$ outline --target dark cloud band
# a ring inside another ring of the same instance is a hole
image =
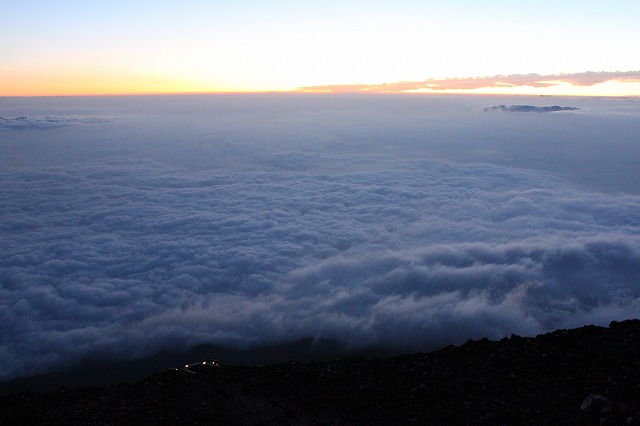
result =
[[[85,118],[71,117],[49,116],[30,116],[4,117],[0,116],[0,131],[30,129],[41,129],[72,126],[74,125],[101,122],[105,122],[106,120],[98,118]]]
[[[482,111],[488,112],[492,111],[515,112],[533,112],[542,113],[564,111],[575,111],[580,109],[578,107],[560,106],[544,106],[522,105],[498,105],[496,106],[485,107]]]

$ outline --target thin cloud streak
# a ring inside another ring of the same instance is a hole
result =
[[[106,119],[93,117],[78,117],[66,116],[62,117],[58,116],[32,116],[4,117],[0,116],[0,131],[31,129],[42,129],[72,126],[82,124],[98,123],[107,121]]]
[[[511,112],[529,112],[544,113],[566,111],[576,111],[580,109],[577,107],[563,106],[544,106],[522,105],[509,105],[509,106],[502,104],[503,105],[492,106],[483,108],[483,111],[488,112],[494,111]]]
[[[640,83],[640,71],[630,71],[628,72],[590,72],[570,74],[547,75],[531,74],[501,75],[490,77],[478,77],[443,79],[428,79],[423,81],[387,83],[377,85],[367,84],[339,85],[329,85],[301,87],[297,91],[310,92],[375,92],[379,93],[392,92],[430,91],[437,92],[451,90],[469,90],[487,88],[503,88],[528,86],[536,88],[547,88],[566,83],[576,86],[584,87],[612,81]]]

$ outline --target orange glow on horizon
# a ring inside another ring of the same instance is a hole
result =
[[[616,82],[610,81],[588,86],[575,85],[564,82],[559,82],[551,87],[539,88],[531,86],[507,86],[485,87],[469,89],[419,90],[411,91],[411,93],[466,94],[499,95],[520,95],[543,96],[565,96],[588,97],[594,96],[599,97],[633,97],[640,96],[640,83],[628,83]]]
[[[526,95],[565,96],[640,96],[640,81],[609,80],[593,83],[582,84],[565,80],[543,80],[530,84],[524,81],[504,82],[494,81],[489,84],[490,77],[462,78],[443,80],[427,80],[423,82],[402,82],[378,85],[356,84],[316,86],[297,88],[260,88],[218,87],[199,81],[163,77],[155,75],[133,75],[122,73],[93,72],[80,75],[69,72],[52,72],[47,74],[32,71],[24,72],[3,72],[3,81],[9,83],[0,88],[0,96],[22,97],[33,96],[77,96],[179,94],[192,94],[275,93],[393,93],[438,94]],[[520,78],[530,76],[514,76]]]
[[[252,91],[234,87],[205,87],[197,82],[146,75],[138,75],[134,76],[122,74],[106,74],[95,73],[79,75],[68,73],[52,73],[45,75],[39,72],[20,72],[16,71],[12,73],[4,73],[2,80],[8,83],[0,88],[0,96],[22,97],[33,96],[82,96],[156,94],[205,93],[240,93]]]
[[[315,93],[408,93],[431,94],[479,94],[512,95],[577,96],[611,96],[615,97],[628,96],[640,96],[640,72],[591,72],[542,76],[535,74],[482,77],[439,79],[431,79],[420,81],[404,81],[393,83],[373,84],[330,85],[303,87],[297,91]]]

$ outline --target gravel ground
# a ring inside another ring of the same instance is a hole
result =
[[[400,424],[443,425],[640,425],[640,319],[611,323],[609,327],[588,326],[570,330],[561,330],[531,338],[515,336],[498,341],[478,340],[428,353],[419,353],[384,359],[340,360],[326,363],[286,364],[263,366],[225,366],[201,365],[160,371],[137,383],[112,385],[94,388],[62,389],[47,393],[26,392],[0,397],[0,423],[4,425],[16,424],[140,424],[301,425],[384,425]]]

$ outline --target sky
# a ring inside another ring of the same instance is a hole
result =
[[[635,0],[587,1],[324,1],[61,1],[4,0],[0,9],[0,361],[0,381],[70,368],[88,357],[127,360],[209,344],[241,349],[308,338],[333,340],[352,350],[383,345],[398,351],[428,350],[474,338],[531,335],[557,329],[636,317],[640,307],[640,172],[640,58],[638,51],[640,3]]]
[[[0,14],[0,96],[116,94],[133,93],[305,91],[363,91],[385,91],[401,82],[421,83],[404,90],[431,93],[438,91],[471,93],[640,96],[640,56],[636,53],[640,32],[636,17],[640,15],[640,3],[634,0],[590,1],[474,1],[456,0],[444,2],[403,0],[395,1],[262,1],[242,0],[231,2],[203,1],[84,1],[4,0]],[[494,78],[489,86],[458,89],[460,81],[448,85],[444,80],[457,79],[478,83],[477,77]],[[517,76],[538,75],[524,86],[516,82]],[[583,76],[588,73],[602,73],[598,81]],[[561,81],[545,86],[541,81]]]
[[[232,348],[252,348],[306,338],[334,340],[351,351],[378,345],[399,352],[433,349],[485,337],[497,339],[514,334],[530,336],[553,330],[638,317],[640,310],[640,172],[640,102],[639,98],[490,96],[283,93],[273,94],[0,98],[0,381],[70,368],[85,359],[132,360],[164,351],[183,351],[203,343]]]

